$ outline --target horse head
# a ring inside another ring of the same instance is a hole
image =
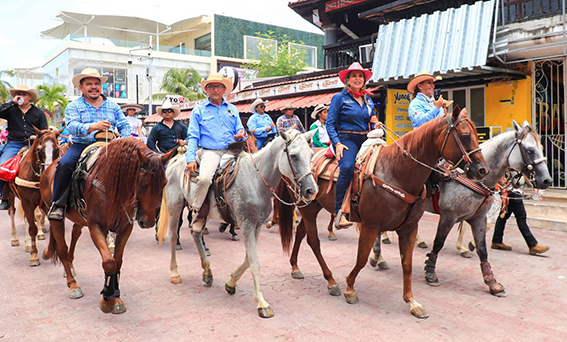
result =
[[[286,132],[280,131],[279,133],[285,144],[283,153],[279,153],[278,167],[283,176],[291,180],[294,184],[295,189],[299,189],[297,195],[306,201],[310,201],[314,199],[318,191],[318,187],[311,170],[311,159],[313,155],[313,151],[310,147],[310,141],[315,133],[315,130],[302,134],[295,130],[289,130]]]
[[[162,191],[166,184],[165,169],[165,165],[175,152],[175,148],[167,153],[162,155],[152,152],[147,154],[141,149],[137,149],[137,155],[140,163],[136,193],[137,206],[136,215],[136,219],[141,228],[147,228],[151,227],[155,224],[156,212],[160,204],[162,196]]]
[[[457,104],[452,113],[445,116],[446,125],[445,134],[440,136],[437,142],[442,142],[440,150],[443,158],[453,163],[455,168],[459,167],[465,170],[468,177],[479,181],[488,175],[489,170],[479,147],[477,132],[474,124],[468,117],[466,109],[461,110]]]
[[[35,127],[33,127],[36,133],[36,137],[31,147],[32,153],[35,153],[41,165],[40,168],[40,173],[55,160],[60,157],[60,151],[57,138],[59,134],[57,130],[46,129],[44,130],[40,130]]]
[[[553,183],[547,167],[546,159],[543,154],[543,148],[540,142],[540,137],[530,125],[526,122],[521,126],[513,120],[513,126],[515,133],[515,142],[508,158],[510,168],[515,170],[521,173],[529,179],[535,187],[542,189],[546,189]]]

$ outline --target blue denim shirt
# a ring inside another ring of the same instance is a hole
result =
[[[326,123],[327,132],[333,145],[337,144],[340,141],[337,130],[345,130],[362,132],[369,130],[369,122],[374,113],[373,109],[374,105],[370,97],[364,95],[364,105],[361,106],[346,89],[341,92],[334,95],[331,102]]]
[[[270,131],[266,131],[266,127],[270,127],[273,123],[273,121],[269,115],[265,113],[261,115],[255,112],[248,120],[247,125],[250,131],[257,130],[252,134],[257,138],[263,138],[267,137],[269,133],[276,133],[276,125],[273,126]]]
[[[235,141],[234,137],[240,130],[244,130],[239,114],[235,106],[227,102],[223,98],[223,102],[218,107],[210,102],[208,99],[196,106],[192,111],[187,138],[188,140],[186,158],[187,163],[195,161],[196,152],[199,146],[206,149],[215,149],[220,150],[227,149],[229,144]]]
[[[438,108],[434,104],[433,99],[429,98],[420,92],[416,96],[411,102],[408,108],[408,115],[412,123],[414,129],[416,129],[425,123],[430,121],[440,116],[444,115],[444,111]]]

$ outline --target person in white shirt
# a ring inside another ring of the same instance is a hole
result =
[[[143,110],[143,106],[136,104],[132,103],[128,103],[120,106],[121,110],[124,112],[129,125],[130,125],[131,136],[136,138],[142,140],[143,136],[142,129],[142,121],[135,116],[135,115]]]

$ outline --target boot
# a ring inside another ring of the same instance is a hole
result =
[[[538,244],[536,246],[529,248],[529,254],[531,255],[542,254],[549,250],[550,247],[549,246],[545,246]]]
[[[9,207],[9,201],[7,200],[1,200],[0,205],[0,210],[7,210]]]
[[[505,243],[496,243],[492,242],[491,247],[493,249],[503,250],[507,251],[511,251],[512,249],[513,248],[509,246],[504,244]]]
[[[49,221],[50,220],[59,221],[63,221],[65,217],[65,207],[57,206],[54,202],[51,207],[47,216]]]
[[[342,211],[343,210],[339,210],[335,222],[335,228],[338,230],[342,229],[346,229],[350,228],[353,224],[353,223],[347,220]]]

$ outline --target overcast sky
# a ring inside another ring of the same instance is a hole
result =
[[[40,38],[40,32],[59,25],[61,21],[55,17],[61,11],[67,11],[94,14],[106,14],[132,16],[150,19],[169,24],[184,19],[204,14],[219,14],[312,32],[323,33],[319,29],[306,21],[287,6],[289,0],[164,0],[160,1],[132,0],[0,0],[1,17],[0,22],[0,70],[6,70],[18,67],[32,67],[41,66],[45,59],[45,55],[60,41],[55,39]]]

